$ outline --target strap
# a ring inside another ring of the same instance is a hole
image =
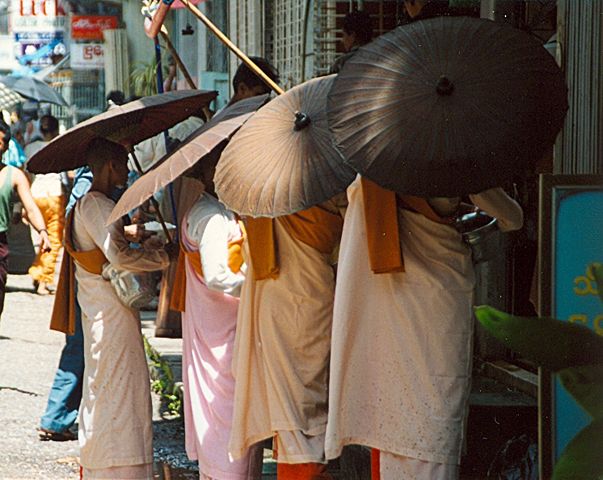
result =
[[[343,226],[343,220],[340,215],[329,211],[319,205],[294,214],[281,217],[278,220],[285,229],[292,237],[324,254],[330,254],[334,251],[340,240]]]

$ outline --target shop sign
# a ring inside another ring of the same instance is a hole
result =
[[[66,48],[64,43],[63,32],[52,31],[54,32],[19,32],[14,34],[15,44],[15,50],[14,54],[20,64],[30,66],[35,70],[46,66],[52,64],[51,55],[66,55]]]
[[[71,49],[71,68],[83,70],[100,69],[104,69],[104,47],[102,43],[73,43]]]
[[[546,175],[541,178],[541,261],[539,268],[542,273],[541,290],[541,315],[586,326],[599,335],[603,335],[603,307],[593,273],[589,266],[595,263],[603,263],[603,213],[603,177],[594,175]],[[550,478],[553,466],[568,445],[592,419],[560,383],[558,376],[543,371],[540,376],[540,422],[542,426],[540,440],[541,478]]]
[[[57,0],[17,0],[17,8],[12,9],[11,20],[12,30],[15,32],[46,32],[56,30],[64,30],[65,24],[65,17],[61,9]]]
[[[73,15],[71,22],[71,37],[76,40],[103,40],[103,31],[109,29],[116,29],[118,26],[118,18],[114,16],[89,16]]]

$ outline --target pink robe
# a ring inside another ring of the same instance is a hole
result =
[[[193,206],[182,222],[182,241],[188,251],[200,251],[204,277],[199,276],[186,258],[186,304],[183,316],[183,367],[185,435],[186,450],[189,458],[198,460],[201,475],[222,480],[252,478],[249,469],[249,454],[234,462],[228,452],[228,444],[231,430],[234,393],[234,380],[231,369],[240,289],[244,279],[243,273],[233,273],[228,266],[228,242],[240,238],[241,234],[238,224],[233,214],[211,196],[204,194]]]

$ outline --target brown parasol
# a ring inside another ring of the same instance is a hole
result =
[[[114,208],[111,215],[107,221],[107,226],[140,205],[161,189],[165,187],[230,138],[256,110],[269,100],[269,95],[262,95],[240,101],[226,108],[217,114],[207,123],[191,134],[175,151],[168,154],[152,169],[135,181],[124,193]]]
[[[217,97],[217,91],[183,90],[143,98],[109,110],[80,123],[52,141],[38,152],[29,160],[27,168],[30,172],[38,174],[71,170],[85,165],[85,152],[90,142],[96,138],[103,138],[123,145],[129,150],[136,144],[161,132],[166,130],[189,117]]]
[[[365,176],[388,189],[415,195],[452,196],[478,192],[504,183],[540,159],[562,126],[567,106],[567,92],[563,74],[552,57],[536,39],[509,26],[489,21],[464,17],[431,19],[400,27],[363,47],[344,65],[329,95],[327,108],[330,129],[348,164]]]
[[[274,217],[294,213],[326,200],[343,191],[354,178],[355,172],[344,164],[341,154],[333,144],[331,135],[327,127],[325,106],[327,93],[331,88],[335,75],[310,80],[279,96],[263,107],[240,129],[225,149],[217,166],[214,182],[220,200],[232,210],[242,215]]]

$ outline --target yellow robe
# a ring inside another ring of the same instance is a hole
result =
[[[277,434],[280,442],[278,456],[280,462],[291,463],[324,462],[324,433],[326,429],[328,366],[334,287],[334,274],[330,255],[306,244],[294,237],[307,235],[306,226],[310,230],[324,230],[325,227],[313,227],[311,214],[292,227],[290,219],[277,219],[273,221],[278,270],[274,278],[255,279],[253,251],[241,296],[235,343],[235,362],[233,366],[235,378],[235,407],[230,446],[231,454],[236,458],[241,457],[252,444]],[[338,206],[333,200],[320,206],[339,218]],[[244,254],[249,255],[247,248],[253,242],[252,231],[248,228],[249,243],[245,244]],[[329,238],[328,232],[324,231],[325,235],[316,235],[315,240]]]

